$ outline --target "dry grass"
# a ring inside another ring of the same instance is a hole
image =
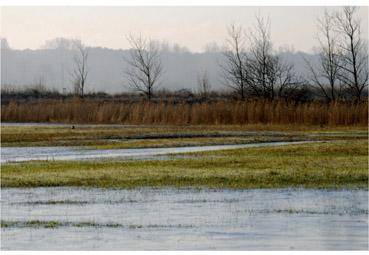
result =
[[[289,104],[283,101],[267,101],[263,100],[204,103],[191,104],[187,103],[179,103],[149,102],[145,101],[130,103],[85,101],[75,99],[66,101],[53,100],[30,103],[11,103],[1,107],[1,120],[9,122],[53,122],[76,123],[104,123],[141,124],[170,124],[177,125],[190,124],[194,125],[203,124],[209,125],[232,124],[275,124],[326,125],[330,126],[343,125],[351,125],[366,126],[368,122],[368,102],[354,103],[337,102],[329,104],[317,102],[298,104]]]

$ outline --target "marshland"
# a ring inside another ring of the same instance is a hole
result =
[[[271,37],[271,19],[257,14],[250,29],[244,24],[229,24],[224,34],[225,46],[210,45],[205,52],[195,53],[179,46],[153,40],[140,33],[126,33],[127,50],[86,46],[81,40],[61,38],[47,41],[40,49],[22,50],[11,48],[5,38],[1,38],[2,71],[1,90],[1,249],[8,250],[367,250],[368,241],[368,79],[366,38],[360,32],[362,10],[358,7],[332,7],[322,12],[317,20],[318,41],[314,53],[295,53],[276,50]],[[63,7],[38,7],[51,12]],[[118,73],[123,85],[118,86],[114,77]],[[66,72],[71,80],[66,82]]]
[[[2,123],[2,161],[1,176],[2,198],[2,249],[9,249],[106,249],[110,250],[133,249],[215,249],[219,250],[278,249],[366,249],[367,245],[368,132],[365,126],[337,126],[333,127],[273,125],[215,125],[211,126],[119,125],[74,124],[74,128],[69,124]],[[231,147],[215,148],[216,146],[241,146],[236,149]],[[155,154],[156,149],[166,149],[163,153]],[[82,154],[89,157],[77,157]],[[70,156],[68,161],[64,156]]]

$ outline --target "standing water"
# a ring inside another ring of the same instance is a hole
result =
[[[152,159],[156,156],[174,153],[184,153],[221,150],[231,149],[248,148],[268,146],[276,146],[306,143],[310,141],[297,141],[295,142],[270,142],[229,145],[220,145],[198,146],[177,147],[157,148],[120,149],[84,149],[80,147],[58,146],[60,147],[1,147],[1,163],[29,161],[34,160],[89,160],[107,158],[123,158],[146,159]]]
[[[162,250],[294,250],[368,250],[368,195],[366,190],[263,189],[252,190],[162,189],[136,189],[132,190],[110,189],[89,189],[61,187],[57,188],[2,189],[1,212],[2,222],[1,249],[36,250]]]

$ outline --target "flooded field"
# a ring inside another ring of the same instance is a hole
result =
[[[301,140],[301,142],[276,142],[254,143],[250,144],[228,145],[195,146],[180,147],[158,148],[123,149],[84,149],[77,147],[62,146],[56,147],[1,147],[1,163],[12,162],[18,162],[34,160],[82,160],[108,158],[120,158],[149,159],[159,155],[163,155],[173,153],[182,153],[221,150],[228,149],[248,148],[266,146],[288,145],[293,144],[308,143]]]
[[[81,250],[85,249],[100,250],[155,250],[159,249],[182,250],[199,250],[203,249],[232,250],[361,250],[368,250],[368,195],[366,190],[263,189],[252,190],[162,189],[138,189],[130,190],[108,189],[89,189],[61,187],[57,188],[2,189],[1,200],[2,233],[1,238],[1,249]]]

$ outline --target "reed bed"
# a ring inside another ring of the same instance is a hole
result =
[[[145,101],[125,103],[111,101],[101,102],[82,100],[51,100],[29,103],[21,103],[11,102],[1,107],[1,121],[6,122],[52,122],[75,123],[94,123],[149,124],[172,124],[177,125],[190,124],[194,125],[199,124],[291,124],[324,125],[332,126],[337,125],[368,125],[368,101],[358,103],[336,102],[328,104],[317,102],[302,103],[298,104],[281,101],[254,100],[248,101],[222,101],[210,103],[206,102],[193,104],[187,103],[153,102]]]

